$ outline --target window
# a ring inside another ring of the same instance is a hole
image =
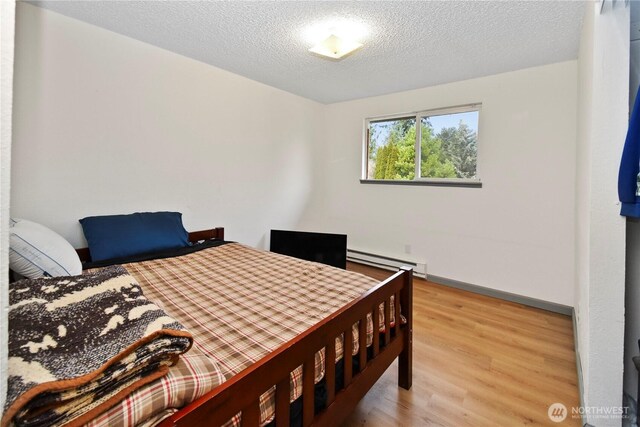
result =
[[[477,166],[477,147],[480,104],[420,112],[412,114],[366,119],[365,152],[362,182],[373,183],[442,184],[461,185],[479,185]]]

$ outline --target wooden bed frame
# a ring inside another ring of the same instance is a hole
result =
[[[290,423],[290,373],[299,366],[303,365],[302,426],[336,426],[345,420],[363,397],[392,363],[398,357],[398,385],[407,390],[412,386],[412,269],[403,266],[398,272],[308,330],[294,338],[263,358],[198,399],[192,402],[161,423],[159,427],[188,426],[221,426],[238,413],[242,413],[242,426],[258,427],[260,420],[259,397],[272,387],[276,387],[275,420],[277,427],[288,427]],[[344,357],[344,387],[336,393],[335,338],[344,333],[344,355],[352,354],[353,348],[353,338],[351,330],[353,324],[359,324],[359,371],[354,374],[352,357]],[[315,355],[323,347],[326,353],[325,377],[327,389],[326,409],[314,415],[314,400]],[[366,343],[366,319],[368,313],[373,313],[384,303],[384,334],[375,333],[380,329],[379,316],[372,316],[374,333],[371,347],[372,357],[368,357]],[[213,238],[224,239],[224,228],[207,230],[189,233],[189,241],[194,242]],[[400,319],[400,306],[406,321],[405,325],[398,321],[390,326],[390,312],[394,309],[395,319]],[[77,250],[83,262],[91,259],[87,248]],[[389,302],[394,295],[394,304]]]

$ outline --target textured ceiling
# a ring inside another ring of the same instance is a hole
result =
[[[584,3],[580,1],[512,1],[432,1],[418,2],[400,1],[352,2],[318,1],[290,2],[94,1],[43,1],[31,3],[210,64],[287,91],[325,103],[329,103],[423,87],[577,58]],[[366,32],[359,38],[365,45],[360,50],[338,62],[322,59],[307,52],[312,44],[308,29],[321,27],[324,23],[343,19],[355,20]]]

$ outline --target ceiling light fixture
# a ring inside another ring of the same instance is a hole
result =
[[[361,43],[355,41],[342,38],[334,34],[330,34],[326,39],[309,49],[310,52],[333,59],[338,60],[358,49],[363,46]]]
[[[339,60],[363,46],[361,42],[369,34],[369,29],[366,24],[356,19],[338,18],[335,18],[317,22],[309,26],[304,29],[304,36],[308,43],[314,46],[309,49],[309,52],[334,60]]]

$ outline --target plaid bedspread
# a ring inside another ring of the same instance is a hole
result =
[[[223,381],[238,373],[359,296],[378,283],[367,276],[254,249],[235,242],[180,257],[126,264],[126,269],[138,280],[147,296],[186,326],[194,336],[194,347],[178,366],[171,369],[169,376],[141,389],[124,400],[121,404],[92,422],[92,426],[113,426],[145,423],[143,415],[155,422],[172,414],[172,408],[178,408],[202,395]],[[274,389],[261,396],[261,424],[268,422],[274,417]],[[302,390],[302,366],[291,373],[291,401],[298,399]],[[184,368],[194,357],[207,356],[214,374],[207,375],[202,368]],[[316,353],[316,382],[324,377],[324,350]],[[353,325],[353,355],[358,353],[358,328]],[[342,340],[338,338],[336,342],[336,362],[342,358],[343,351]],[[373,326],[369,315],[367,331],[367,346],[372,342]],[[183,399],[176,399],[175,378],[181,383]],[[384,325],[381,312],[380,325]],[[182,372],[174,373],[180,367]]]
[[[202,396],[207,392],[224,382],[225,378],[217,365],[206,356],[200,352],[196,348],[192,348],[189,352],[181,357],[176,365],[170,368],[168,374],[152,383],[133,392],[117,405],[111,408],[90,422],[86,426],[94,427],[103,426],[153,426],[174,413],[180,408]]]

